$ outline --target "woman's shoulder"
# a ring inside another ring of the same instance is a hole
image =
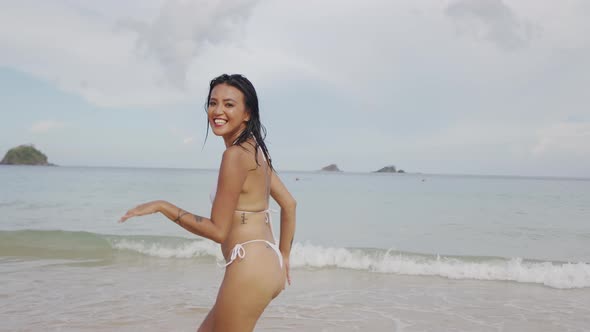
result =
[[[239,145],[233,145],[227,148],[223,153],[222,160],[233,163],[239,163],[247,167],[253,162],[252,156],[254,155],[255,149],[254,147],[247,143],[243,143]]]

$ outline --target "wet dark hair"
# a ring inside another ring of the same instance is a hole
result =
[[[255,144],[255,155],[256,165],[261,166],[258,162],[258,147],[260,147],[265,157],[270,168],[274,171],[269,153],[264,141],[266,137],[266,130],[260,120],[258,99],[256,91],[252,83],[245,77],[239,74],[223,74],[211,80],[210,87],[205,106],[205,110],[208,111],[209,103],[212,91],[217,85],[224,84],[231,86],[243,92],[246,110],[250,114],[250,118],[246,125],[246,127],[234,142],[233,145],[238,145],[240,146],[250,138],[254,138]],[[205,142],[208,136],[209,128],[209,121],[207,121],[207,128]]]

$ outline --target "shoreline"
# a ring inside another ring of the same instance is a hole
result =
[[[532,284],[517,284],[499,281],[458,281],[439,277],[388,275],[358,271],[294,269],[292,273],[293,283],[274,300],[264,312],[256,327],[256,331],[282,331],[286,329],[301,331],[381,331],[402,330],[407,332],[449,330],[472,331],[497,331],[500,326],[507,331],[583,331],[589,324],[588,309],[581,305],[590,295],[590,289],[563,291]],[[32,329],[102,331],[106,330],[131,331],[191,330],[197,327],[213,305],[224,272],[213,263],[189,264],[177,261],[156,262],[132,261],[121,259],[110,266],[60,263],[20,262],[0,263],[1,276],[0,281],[7,286],[0,303],[11,303],[10,319],[3,319],[2,327],[11,330]],[[23,282],[38,280],[25,288]],[[0,310],[0,317],[8,313]]]

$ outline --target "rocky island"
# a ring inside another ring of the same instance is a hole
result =
[[[342,172],[337,166],[336,164],[331,164],[327,166],[326,166],[321,169],[321,171],[338,172]]]
[[[33,145],[21,145],[11,149],[5,154],[4,158],[0,161],[0,165],[29,165],[52,166],[56,166],[48,162],[47,156],[40,151],[36,149]]]
[[[399,170],[397,170],[395,166],[391,165],[382,168],[374,172],[377,173],[405,173],[405,171],[401,169]]]

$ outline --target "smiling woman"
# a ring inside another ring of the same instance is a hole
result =
[[[250,114],[245,111],[245,106],[243,94],[237,88],[224,84],[220,84],[213,89],[210,95],[208,105],[208,112],[209,122],[213,128],[213,131],[216,135],[224,137],[224,139],[232,139],[237,137],[240,133],[244,131],[246,125],[250,119]]]
[[[206,107],[210,124],[216,136],[229,137],[233,136],[223,134],[226,132],[238,129],[234,136],[236,144],[241,144],[253,138],[262,151],[265,158],[269,160],[269,164],[272,170],[272,163],[264,139],[266,135],[266,128],[261,124],[259,110],[257,94],[251,82],[241,75],[230,75],[224,74],[211,81],[209,94]],[[258,155],[258,148],[254,154]],[[225,126],[231,121],[230,126]],[[227,140],[225,145],[228,146]]]
[[[295,210],[296,202],[274,171],[268,150],[264,142],[265,130],[260,121],[257,94],[251,82],[242,75],[224,75],[211,80],[207,103],[208,123],[214,134],[223,138],[226,148],[222,158],[216,191],[211,196],[213,206],[209,218],[192,214],[168,202],[160,200],[142,204],[130,210],[121,218],[121,223],[133,217],[159,212],[190,232],[220,243],[223,254],[227,262],[224,266],[226,270],[215,304],[197,331],[252,331],[265,308],[284,288],[287,281],[290,285],[289,259],[295,228]],[[270,195],[281,207],[280,243],[276,241],[272,229],[269,206]]]

